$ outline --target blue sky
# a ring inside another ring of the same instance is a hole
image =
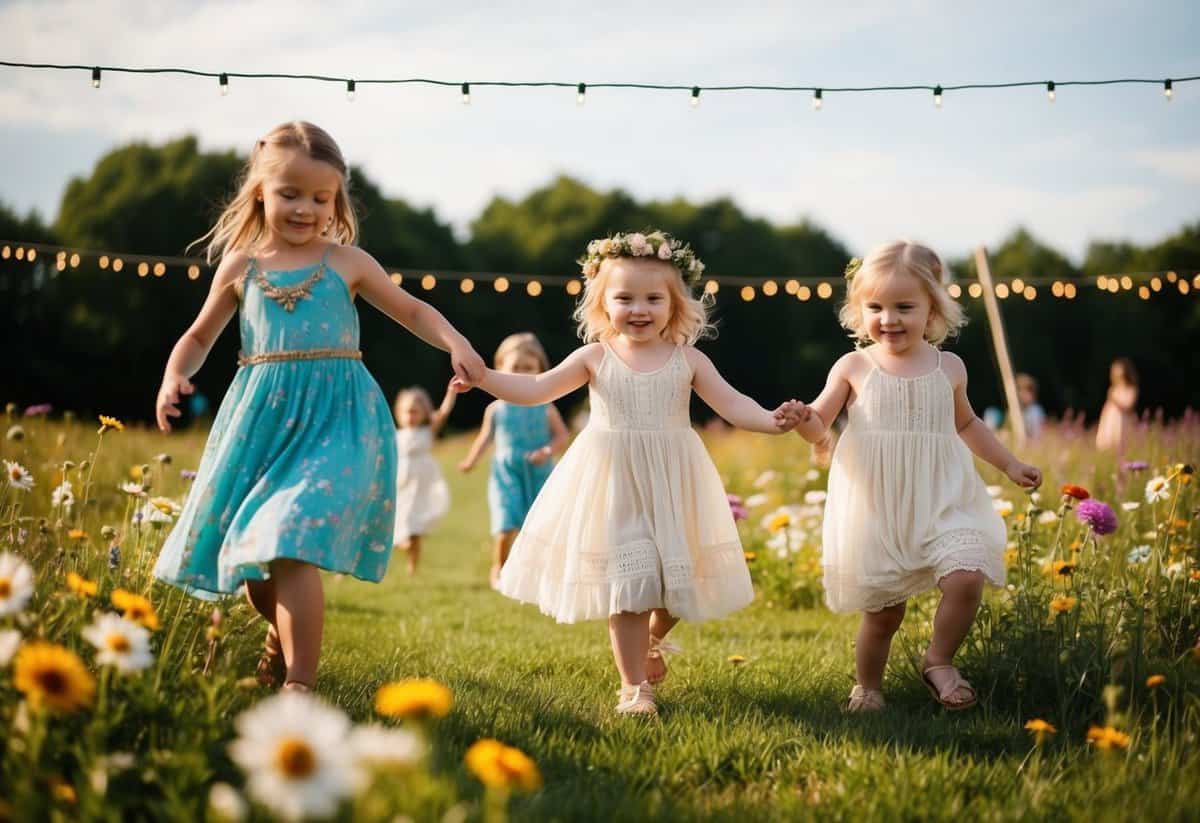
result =
[[[361,86],[352,105],[340,86],[295,81],[237,80],[223,99],[214,80],[106,74],[100,91],[92,90],[87,74],[0,69],[0,202],[53,216],[66,181],[88,171],[105,150],[133,139],[160,141],[195,132],[205,148],[248,150],[257,136],[282,120],[305,117],[326,127],[389,195],[430,207],[461,230],[496,193],[517,198],[565,171],[601,188],[620,186],[643,198],[731,196],[750,213],[783,223],[810,218],[858,252],[897,235],[926,241],[950,257],[1000,240],[1019,224],[1078,260],[1092,238],[1154,242],[1200,217],[1200,82],[1179,85],[1169,105],[1157,86],[1062,88],[1052,106],[1041,88],[947,94],[940,112],[927,92],[826,95],[824,110],[814,114],[808,93],[707,93],[694,111],[685,92],[591,91],[584,107],[576,107],[573,89],[476,89],[471,106],[461,106],[457,89]],[[820,86],[1200,75],[1200,5],[1194,2],[992,3],[552,3],[541,0],[495,4],[331,2],[128,2],[24,0],[0,4],[0,53],[5,59],[369,76],[701,84],[772,83]]]

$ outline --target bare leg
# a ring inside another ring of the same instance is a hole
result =
[[[649,640],[649,612],[634,613],[622,612],[609,617],[610,638],[616,665],[620,675],[623,687],[637,686],[646,680],[646,662]]]
[[[902,603],[876,612],[864,612],[857,639],[855,654],[857,683],[867,689],[878,691],[882,690],[882,679],[890,651],[892,638],[901,625],[907,605]]]
[[[277,626],[281,644],[288,666],[287,681],[295,681],[311,687],[315,684],[323,630],[324,610],[323,587],[318,569],[311,564],[288,559],[278,559],[270,563],[271,574],[275,585]]]
[[[938,583],[942,597],[934,617],[934,630],[930,645],[925,655],[924,667],[951,665],[955,654],[969,631],[981,602],[984,580],[983,573],[976,571],[958,571],[943,577]],[[973,696],[968,690],[959,688],[951,699],[968,700]],[[936,672],[931,677],[937,687],[943,687],[941,678],[951,674]]]
[[[276,601],[273,580],[247,580],[245,584],[247,598],[252,606],[273,628],[276,621],[275,613],[276,609]]]
[[[261,685],[274,688],[281,686],[286,678],[286,664],[276,625],[276,600],[273,580],[246,580],[246,597],[253,607],[269,624],[264,641],[263,653],[256,667],[256,678]]]
[[[407,547],[408,559],[408,571],[410,576],[415,575],[420,557],[421,545],[421,537],[418,535],[414,535],[409,538]]]
[[[649,622],[649,633],[651,640],[662,640],[678,622],[678,618],[674,617],[665,609],[660,608],[652,610]],[[660,682],[666,676],[667,666],[661,654],[657,656],[649,656],[646,663],[647,679],[652,683]]]
[[[518,533],[518,530],[509,530],[495,534],[493,546],[493,559],[490,574],[490,581],[493,588],[497,587],[501,570],[507,559],[513,543]]]

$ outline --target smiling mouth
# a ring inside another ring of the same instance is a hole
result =
[[[646,320],[639,320],[637,321],[629,321],[629,325],[638,328],[643,328],[652,326],[652,321]]]
[[[310,222],[298,221],[293,219],[289,219],[285,222],[290,226],[297,229],[304,229],[311,228],[314,224]]]

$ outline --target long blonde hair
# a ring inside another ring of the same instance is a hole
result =
[[[433,402],[428,392],[422,387],[415,386],[400,390],[396,396],[393,407],[393,413],[397,423],[403,425],[400,419],[400,410],[406,401],[411,401],[424,410],[424,421],[421,425],[430,425],[434,412]]]
[[[663,333],[663,337],[679,344],[693,345],[700,339],[715,335],[715,327],[708,317],[712,302],[711,295],[705,294],[700,298],[694,297],[677,268],[667,262],[645,257],[605,258],[594,275],[586,279],[583,293],[573,313],[579,337],[587,343],[612,339],[618,335],[604,307],[604,297],[613,264],[617,261],[645,262],[671,271],[665,278],[671,306],[671,316]]]
[[[529,356],[538,361],[541,371],[547,371],[549,367],[549,360],[544,348],[535,335],[530,332],[513,333],[503,339],[495,352],[493,361],[495,369],[500,369],[504,361],[515,354]]]
[[[239,176],[238,191],[228,202],[213,227],[189,246],[204,245],[207,261],[211,263],[229,251],[250,248],[264,236],[266,229],[264,206],[258,197],[263,182],[280,161],[279,149],[300,149],[311,159],[329,164],[339,173],[340,183],[335,197],[333,223],[322,235],[341,244],[352,244],[358,235],[357,221],[348,192],[348,168],[338,145],[326,131],[308,121],[293,121],[279,125],[257,141],[246,164]]]
[[[937,254],[926,246],[902,240],[881,245],[871,252],[849,282],[846,299],[839,311],[839,321],[861,345],[870,342],[868,331],[862,320],[862,304],[872,293],[881,278],[903,273],[915,277],[930,298],[931,304],[930,316],[924,333],[925,340],[936,346],[953,336],[966,324],[967,320],[961,305],[952,299],[942,284],[943,265]]]

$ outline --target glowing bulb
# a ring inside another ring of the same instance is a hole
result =
[[[747,285],[742,288],[740,294],[742,300],[746,302],[754,301],[756,294],[754,287]]]
[[[800,286],[797,291],[797,299],[803,302],[807,301],[812,297],[812,290],[807,286]]]
[[[1171,79],[1164,80],[1163,93],[1165,98],[1169,103],[1173,98],[1173,85]]]
[[[465,82],[461,86],[461,102],[465,105],[470,105],[471,101],[470,92],[470,84]]]
[[[691,95],[690,104],[693,109],[698,106],[700,101],[699,97],[700,93],[700,89],[697,85],[692,88]]]
[[[124,264],[123,260],[119,257],[114,260],[112,264],[112,268],[114,272],[119,272],[123,270]]]
[[[951,297],[956,299],[960,297],[962,293],[961,287],[955,283],[951,283],[947,288],[947,292]]]
[[[940,109],[942,106],[942,88],[940,85],[936,85],[934,91],[934,103],[935,107]]]
[[[976,282],[969,285],[968,290],[969,295],[973,298],[977,298],[981,297],[983,290],[981,283]]]
[[[998,283],[995,287],[996,296],[1001,299],[1006,299],[1009,295],[1009,288],[1007,284],[1003,283]]]
[[[579,294],[582,289],[582,283],[578,280],[570,280],[566,286],[567,294],[573,296]]]
[[[137,271],[139,277],[146,277],[149,273],[149,264],[143,261],[138,264]]]
[[[581,106],[585,104],[586,87],[586,83],[579,83],[577,87],[577,100],[576,98],[577,105]]]
[[[820,88],[814,90],[814,95],[812,101],[812,106],[815,111],[821,110],[823,103],[823,94]]]
[[[424,290],[432,290],[436,285],[436,278],[431,274],[425,274],[421,280],[421,285]]]
[[[714,280],[707,280],[703,289],[705,294],[714,295],[718,293],[719,289],[719,283]]]
[[[93,89],[99,89],[101,85],[101,71],[99,67],[93,67],[92,71],[91,82]]]
[[[1072,283],[1067,283],[1064,287],[1064,296],[1068,299],[1074,299],[1076,295],[1077,291],[1076,286]]]
[[[197,280],[200,276],[200,269],[198,265],[192,264],[188,266],[187,273],[187,277],[191,280]]]
[[[397,272],[393,272],[390,276],[391,281],[397,286],[401,285],[403,281],[403,277],[402,273]]]
[[[347,82],[346,94],[348,102],[354,102],[356,95],[356,81],[352,79],[348,79]]]
[[[494,288],[496,292],[503,293],[507,291],[509,287],[509,282],[507,278],[500,276],[494,282]]]
[[[69,260],[69,265],[73,268],[77,268],[81,261],[80,255],[77,253],[72,253]]]
[[[1064,291],[1064,287],[1062,281],[1054,281],[1051,288],[1051,291],[1054,297],[1059,298],[1063,297]]]
[[[526,289],[528,295],[532,297],[538,297],[542,292],[542,286],[539,281],[533,280],[528,283]]]
[[[28,250],[26,258],[28,262],[32,262],[36,260],[37,256],[37,250],[32,248]]]
[[[817,294],[820,299],[828,299],[832,296],[833,290],[831,285],[826,282],[821,282],[817,288]]]
[[[763,283],[761,288],[764,295],[769,296],[774,296],[778,290],[778,286],[776,282],[772,280],[768,280]]]
[[[465,294],[470,293],[474,290],[475,285],[473,280],[470,278],[464,278],[460,283],[460,291]]]
[[[222,72],[219,76],[219,87],[221,96],[227,96],[229,93],[229,84],[228,75]]]
[[[161,277],[165,274],[166,268],[165,264],[161,262],[156,262],[153,267],[153,273],[155,277]]]
[[[1047,90],[1047,94],[1048,100],[1051,103],[1055,102],[1056,98],[1056,87],[1054,81],[1049,81],[1046,86]]]
[[[785,292],[790,295],[794,295],[798,290],[800,283],[792,278],[785,283]]]

